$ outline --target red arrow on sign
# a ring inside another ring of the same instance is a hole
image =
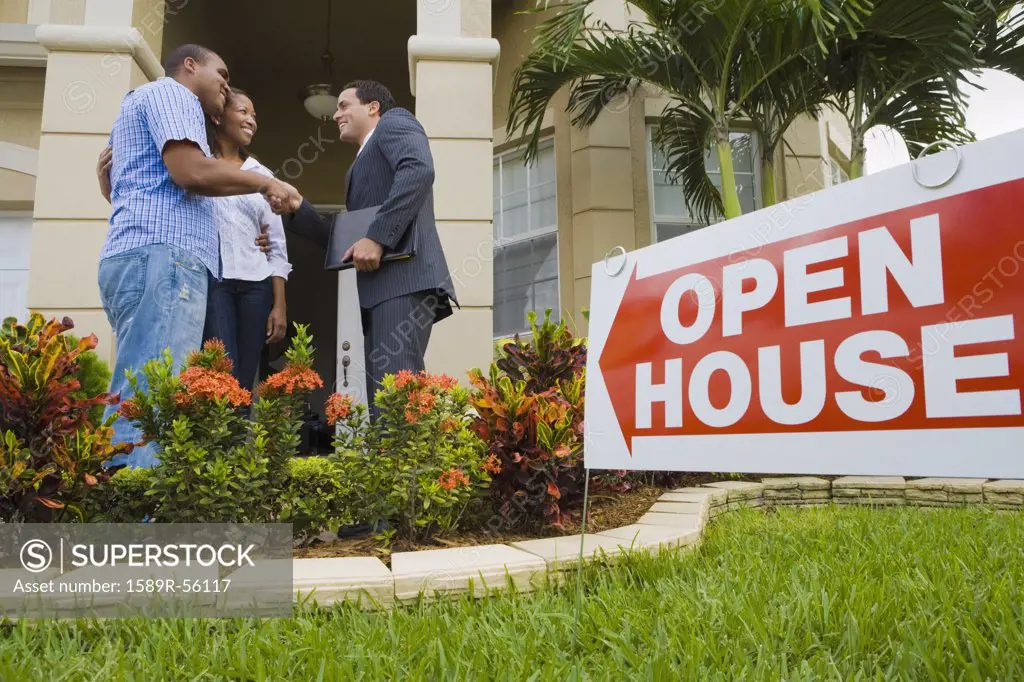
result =
[[[635,437],[658,436],[1021,426],[1020,389],[1024,384],[1024,345],[1013,341],[1024,323],[1024,246],[1017,220],[1024,181],[1013,181],[788,239],[640,279],[634,267],[598,362],[620,429],[631,454]],[[672,243],[654,248],[681,248]]]

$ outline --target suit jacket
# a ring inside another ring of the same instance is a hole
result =
[[[388,299],[423,291],[436,292],[441,300],[435,318],[436,322],[451,314],[450,301],[458,304],[435,222],[433,192],[434,168],[427,136],[421,125],[409,111],[394,107],[384,114],[346,175],[346,210],[357,210],[374,206],[381,206],[367,235],[387,249],[397,245],[407,230],[413,229],[416,254],[413,258],[382,263],[378,271],[356,274],[360,303],[363,308],[370,308]],[[331,228],[305,200],[290,222],[289,229],[314,241],[326,249]]]

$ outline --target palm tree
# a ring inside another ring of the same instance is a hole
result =
[[[818,117],[830,94],[826,81],[821,77],[824,54],[820,51],[809,51],[798,59],[788,62],[785,67],[774,71],[755,88],[745,104],[743,112],[753,125],[759,140],[761,179],[761,206],[769,206],[777,203],[775,162],[785,134],[798,117],[807,114]],[[793,38],[785,33],[807,31],[807,17],[795,14],[758,31],[754,53],[758,55],[784,49],[795,42],[803,43],[808,39],[804,34]],[[780,61],[779,56],[772,61]]]
[[[730,131],[750,118],[750,112],[763,114],[755,124],[768,135],[773,150],[794,116],[792,109],[808,110],[804,97],[779,93],[790,84],[782,75],[801,68],[801,63],[824,45],[824,38],[833,30],[855,31],[860,20],[856,3],[839,0],[717,0],[713,7],[705,0],[625,0],[632,13],[643,18],[618,31],[602,22],[594,22],[587,10],[592,0],[576,0],[564,6],[541,25],[533,50],[515,72],[507,131],[514,136],[521,129],[528,132],[527,163],[535,156],[544,111],[561,88],[569,86],[568,110],[575,125],[590,126],[608,102],[623,95],[632,96],[643,83],[669,94],[673,102],[665,110],[653,142],[665,153],[667,177],[680,180],[692,212],[704,222],[719,214],[728,219],[741,214],[733,166]],[[708,150],[716,151],[721,171],[720,193],[708,178],[705,163]]]
[[[934,141],[946,140],[957,144],[973,141],[965,120],[966,99],[961,91],[961,76],[978,66],[977,50],[974,46],[978,18],[968,5],[989,2],[981,0],[873,0],[873,5],[858,33],[836,32],[830,40],[824,66],[831,102],[846,118],[851,132],[851,179],[863,176],[866,134],[877,125],[888,126],[900,134],[913,155]]]

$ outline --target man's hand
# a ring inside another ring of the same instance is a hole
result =
[[[269,239],[267,231],[270,226],[262,225],[260,235],[256,238],[255,243],[264,254],[268,254],[270,250]]]
[[[291,185],[272,177],[269,182],[262,191],[262,193],[276,214],[291,213],[296,211],[301,205],[302,201],[302,197],[298,191]]]
[[[112,164],[112,147],[108,145],[101,153],[98,160],[96,171],[102,196],[109,202],[111,197],[111,184],[109,175]]]
[[[283,305],[275,305],[272,309],[267,321],[267,343],[278,343],[284,339],[287,328],[287,316],[286,311]]]
[[[382,245],[368,238],[364,237],[351,246],[344,255],[342,260],[347,261],[351,259],[355,264],[356,270],[360,272],[372,272],[379,268],[381,258],[383,254],[383,249]]]

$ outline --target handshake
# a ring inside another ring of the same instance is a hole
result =
[[[276,214],[292,213],[298,210],[302,203],[302,197],[295,187],[276,178],[271,177],[265,186],[261,188],[260,192],[270,205],[272,211]]]

